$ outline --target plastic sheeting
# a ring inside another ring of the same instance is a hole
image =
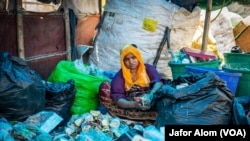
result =
[[[59,8],[61,5],[61,1],[56,1],[56,0],[50,3],[48,2],[50,1],[48,1],[44,3],[40,2],[36,0],[22,0],[22,7],[24,11],[31,12],[45,13],[56,12]],[[43,0],[39,0],[41,1]]]
[[[98,14],[94,15],[88,16],[84,18],[80,18],[78,19],[75,31],[75,41],[76,45],[93,45],[93,39],[96,34],[97,30],[95,29],[100,19],[100,15]]]
[[[100,10],[99,12],[99,0],[68,0],[69,8],[71,8],[74,12],[76,14],[77,18],[83,18],[88,16],[91,15],[99,14]]]
[[[233,113],[233,124],[238,125],[250,125],[250,96],[239,96],[241,97],[236,97],[233,102],[233,107],[234,105],[233,110],[234,108]]]

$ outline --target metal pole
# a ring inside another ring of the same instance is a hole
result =
[[[210,19],[211,15],[212,7],[213,0],[207,0],[207,4],[205,17],[204,26],[203,34],[202,45],[201,51],[204,52],[207,50],[207,43],[209,31],[210,23]]]

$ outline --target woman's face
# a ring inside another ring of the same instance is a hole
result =
[[[136,59],[136,55],[135,57],[132,53],[128,53],[125,57],[124,59],[124,63],[126,67],[132,70],[137,69],[138,65],[139,67],[139,62],[137,58]]]

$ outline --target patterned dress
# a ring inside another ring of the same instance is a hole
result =
[[[122,70],[118,71],[118,72],[113,79],[111,83],[109,82],[103,82],[100,86],[99,96],[100,102],[107,110],[112,116],[116,116],[129,119],[138,120],[155,120],[157,115],[157,111],[155,106],[152,107],[148,110],[128,109],[123,108],[119,107],[116,103],[120,98],[124,98],[128,100],[135,100],[132,98],[140,96],[148,92],[152,88],[154,83],[162,80],[161,76],[152,65],[148,64],[145,64],[146,70],[150,79],[150,83],[149,86],[151,87],[143,88],[139,87],[130,91],[125,91],[124,84],[124,78],[123,80]]]

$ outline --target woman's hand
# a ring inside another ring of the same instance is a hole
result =
[[[142,102],[131,101],[131,102],[133,106],[132,107],[136,109],[143,110],[148,110],[151,108],[147,106],[144,106],[140,103]]]
[[[149,93],[150,94],[146,94],[141,97],[136,97],[134,98],[137,104],[138,103],[139,104],[142,110],[147,110],[151,108],[151,103],[153,96],[153,94]]]
[[[122,107],[123,108],[137,109],[144,110],[148,110],[148,108],[141,105],[141,103],[136,101],[129,101],[125,99],[119,99],[117,102],[118,106]]]
[[[137,85],[133,85],[130,89],[130,91],[140,91],[141,90],[141,86]]]

